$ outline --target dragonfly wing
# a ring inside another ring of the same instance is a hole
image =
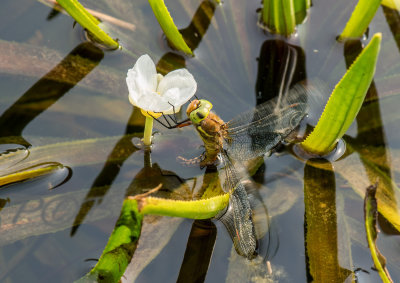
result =
[[[268,113],[269,106],[265,103],[256,108],[256,109],[253,113],[253,120],[243,125],[237,125],[239,122],[235,119],[234,123],[231,121],[227,123],[227,134],[225,139],[227,151],[229,155],[234,157],[235,160],[247,160],[264,155],[274,148],[277,144],[285,139],[300,123],[306,114],[306,103],[296,103],[282,109],[277,113]]]
[[[229,206],[223,215],[218,218],[225,226],[232,240],[237,253],[247,258],[251,259],[256,256],[257,242],[252,216],[252,212],[247,194],[244,185],[240,180],[234,167],[226,153],[224,151],[221,158],[225,166],[226,179],[224,185],[224,190],[230,192]]]

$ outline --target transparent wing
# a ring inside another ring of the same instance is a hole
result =
[[[306,99],[308,91],[308,87],[302,84],[297,84],[290,90],[284,98],[280,97],[266,102],[258,106],[253,110],[243,114],[226,123],[226,134],[225,143],[228,155],[237,160],[248,160],[266,154],[280,142],[286,138],[300,123],[307,113],[307,106]]]
[[[225,213],[218,218],[225,226],[232,240],[237,253],[247,258],[251,259],[256,256],[257,242],[252,216],[252,212],[247,194],[245,188],[227,154],[223,151],[221,154],[221,158],[225,167],[224,169],[226,176],[225,182],[223,187],[226,192],[230,192],[229,206]]]

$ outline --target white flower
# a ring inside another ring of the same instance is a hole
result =
[[[141,56],[137,61],[132,69],[129,69],[127,75],[126,80],[129,92],[129,99],[131,103],[145,111],[154,112],[161,112],[165,114],[173,114],[174,111],[179,112],[181,106],[189,100],[194,94],[197,88],[197,84],[193,76],[185,68],[172,71],[165,76],[165,77],[160,74],[157,74],[155,64],[147,54]]]

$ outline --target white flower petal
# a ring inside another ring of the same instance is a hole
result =
[[[144,92],[155,91],[157,87],[157,77],[156,68],[154,63],[147,54],[139,57],[133,68],[128,70],[127,76],[126,80],[129,92],[129,99],[133,105],[137,105],[139,100],[143,95]]]
[[[160,95],[155,92],[145,92],[147,91],[143,92],[138,101],[137,104],[133,104],[136,106],[146,111],[157,112],[171,111],[172,107],[168,102],[167,100],[163,99]]]
[[[182,104],[176,103],[178,100],[179,102],[180,96],[180,89],[178,88],[171,88],[162,94],[162,99],[171,107],[170,111],[163,111],[165,115],[166,114],[171,114],[179,112],[180,110],[181,105],[185,103],[187,101],[185,100]],[[171,103],[171,101],[175,102],[175,103]]]
[[[197,89],[197,84],[195,80],[192,76],[187,69],[179,69],[169,73],[162,79],[157,88],[157,92],[159,92],[163,98],[167,99],[168,102],[175,106],[176,110],[185,103],[193,96]]]

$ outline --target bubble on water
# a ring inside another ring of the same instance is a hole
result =
[[[302,148],[300,144],[295,144],[293,147],[293,151],[296,156],[303,160],[308,160],[314,158],[321,158],[333,162],[341,158],[346,151],[346,145],[343,139],[340,139],[337,143],[335,148],[329,153],[325,155],[321,155],[313,154],[307,152]]]

